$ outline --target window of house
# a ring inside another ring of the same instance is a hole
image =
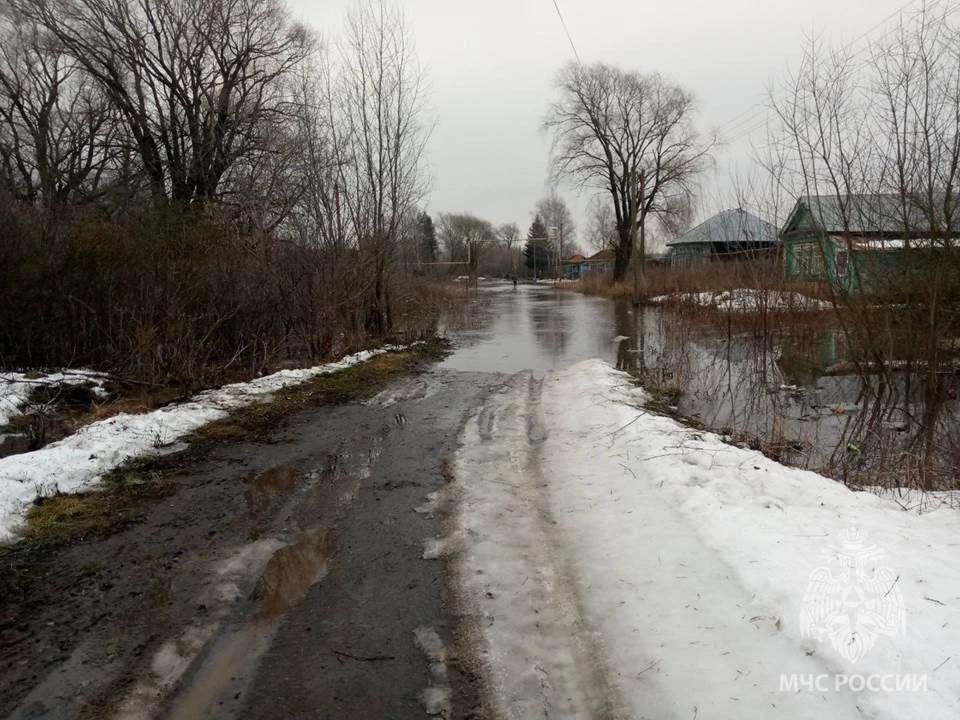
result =
[[[800,275],[817,276],[822,276],[824,269],[823,255],[818,243],[811,242],[801,244],[797,249],[797,269]]]
[[[839,277],[844,277],[847,275],[849,267],[849,255],[847,251],[841,249],[836,256],[836,272]]]

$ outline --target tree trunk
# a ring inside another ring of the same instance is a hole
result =
[[[615,248],[615,256],[614,269],[612,281],[615,283],[621,282],[625,279],[632,251],[633,235],[631,227],[618,228],[618,241]]]

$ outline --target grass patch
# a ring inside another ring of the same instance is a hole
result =
[[[17,604],[43,595],[37,591],[43,584],[48,561],[64,548],[84,542],[109,536],[139,521],[147,510],[151,502],[170,496],[176,491],[175,483],[157,476],[144,476],[138,471],[117,469],[104,484],[101,491],[72,495],[57,495],[39,500],[27,513],[26,521],[18,531],[19,542],[0,546],[0,596],[6,600],[0,606],[0,626],[4,621],[4,616],[16,611]]]
[[[164,498],[175,492],[175,484],[156,475],[144,476],[135,471],[117,469],[104,479],[103,489],[96,492],[71,495],[60,495],[39,499],[27,513],[26,522],[18,533],[23,542],[37,549],[52,549],[110,535],[138,520],[146,506],[144,501]]]

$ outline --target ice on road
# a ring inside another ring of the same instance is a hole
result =
[[[535,378],[517,375],[467,421],[455,465],[455,546],[458,588],[476,626],[478,651],[495,705],[503,716],[514,718],[954,718],[960,716],[960,657],[956,651],[960,633],[960,544],[956,531],[958,514],[947,507],[921,515],[905,512],[888,499],[851,491],[829,479],[782,465],[643,410],[644,396],[625,375],[597,360]],[[811,599],[811,580],[836,544],[867,536],[886,555],[872,554],[871,578],[886,578],[878,569],[895,568],[896,576],[879,603],[901,609],[905,623],[883,627],[860,623],[864,651],[852,664],[824,637],[811,637],[801,618]],[[858,685],[863,682],[923,679],[926,689],[891,691]]]

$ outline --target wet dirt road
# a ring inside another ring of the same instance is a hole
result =
[[[114,535],[65,549],[43,578],[42,599],[19,626],[4,628],[0,650],[0,718],[361,718],[484,717],[482,688],[473,667],[468,639],[459,634],[457,600],[449,595],[443,560],[434,550],[443,529],[434,499],[449,481],[447,461],[457,446],[465,418],[520,370],[544,371],[561,363],[616,353],[612,325],[592,323],[591,332],[574,337],[568,333],[594,301],[541,288],[496,289],[478,300],[474,325],[458,335],[453,355],[394,382],[374,397],[343,404],[302,409],[263,437],[215,446],[206,457],[189,461],[173,478],[179,490],[150,509],[144,520]]]

